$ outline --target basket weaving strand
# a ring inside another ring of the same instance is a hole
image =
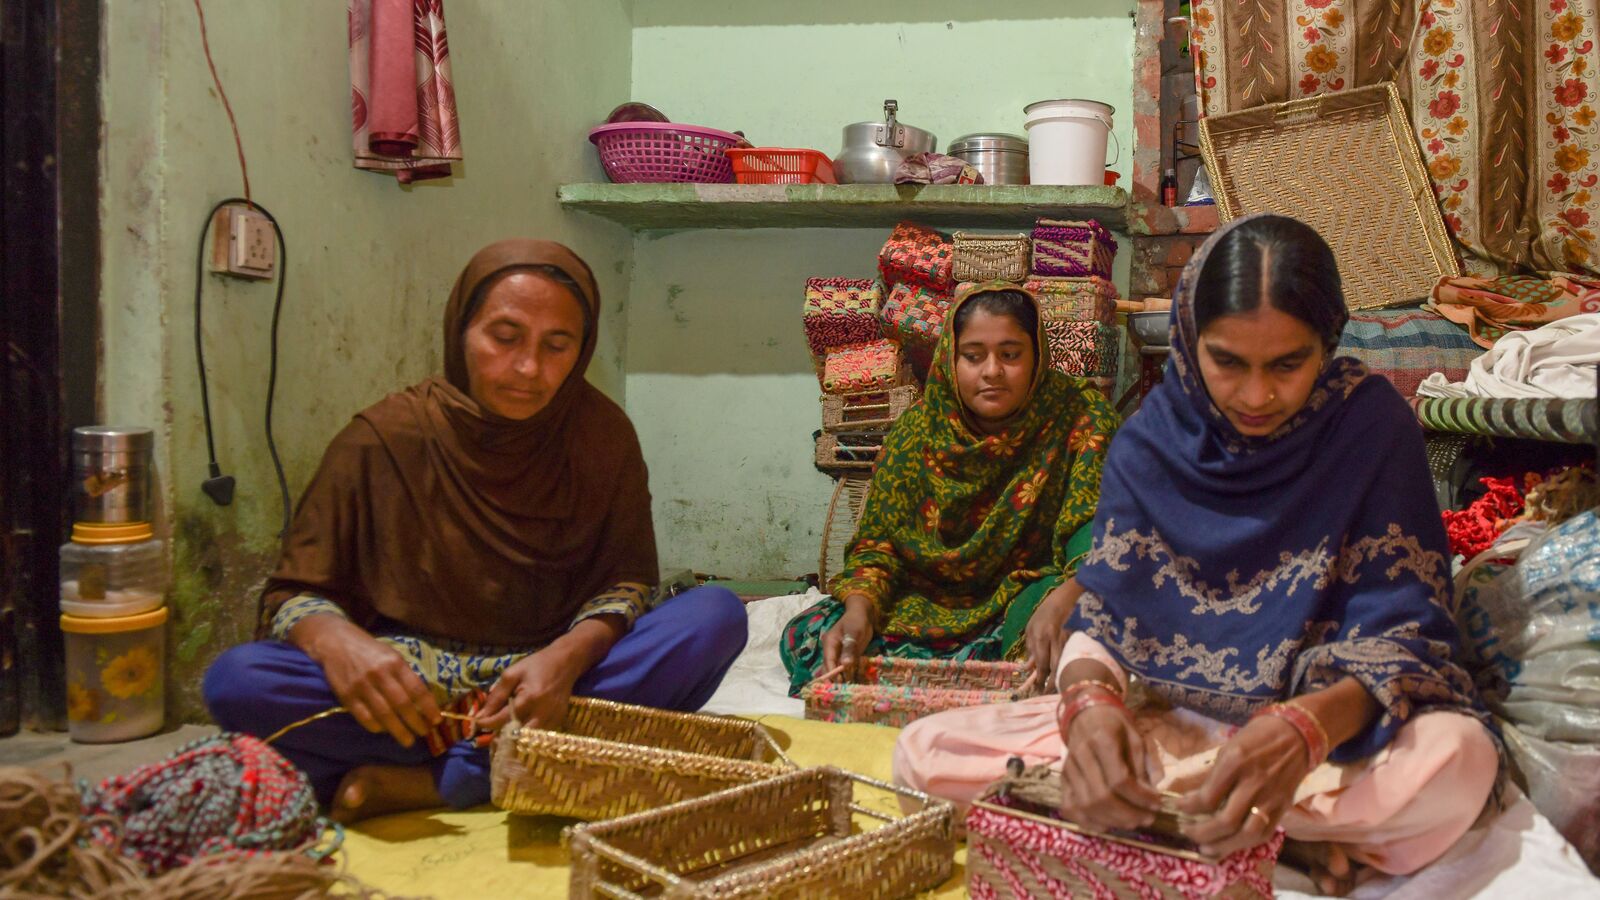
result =
[[[572,861],[569,897],[756,898],[906,896],[942,884],[951,871],[953,811],[949,804],[916,792],[828,767],[804,770],[608,822],[576,827],[569,833]],[[872,812],[852,802],[858,784],[922,805],[920,811],[897,817]],[[852,812],[864,812],[886,822],[882,826],[854,835]]]
[[[491,770],[492,802],[515,813],[564,815],[584,819],[600,819],[642,810],[778,774],[793,765],[762,726],[745,720],[659,710],[585,698],[572,698],[564,731],[508,726],[496,738]]]
[[[840,570],[870,490],[870,478],[860,475],[846,475],[837,479],[823,527],[818,575],[819,584],[826,588],[830,574]]]

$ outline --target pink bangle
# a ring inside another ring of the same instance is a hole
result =
[[[1065,698],[1081,690],[1093,687],[1098,687],[1120,698],[1124,695],[1118,684],[1101,679],[1088,678],[1071,682],[1061,688],[1059,692],[1061,696]]]
[[[1126,709],[1120,697],[1099,685],[1091,685],[1086,688],[1073,692],[1077,695],[1069,700],[1063,699],[1063,703],[1058,715],[1058,729],[1064,741],[1067,736],[1072,722],[1080,712],[1095,706],[1112,705]]]
[[[1326,731],[1310,712],[1292,702],[1275,703],[1262,707],[1251,717],[1271,716],[1287,722],[1299,733],[1305,743],[1311,768],[1315,768],[1325,761],[1331,749]]]

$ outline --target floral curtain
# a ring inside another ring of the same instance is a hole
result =
[[[1198,88],[1204,113],[1213,114],[1393,80],[1404,97],[1446,221],[1471,272],[1488,276],[1529,270],[1600,274],[1600,125],[1600,69],[1595,62],[1600,0],[1193,0]]]

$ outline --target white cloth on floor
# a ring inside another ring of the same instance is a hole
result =
[[[1420,383],[1417,396],[1443,398],[1594,398],[1596,394],[1596,364],[1600,362],[1600,313],[1590,313],[1560,319],[1532,330],[1509,333],[1498,339],[1492,348],[1470,364],[1466,381],[1451,383],[1440,373],[1433,373]]]
[[[788,696],[789,677],[780,657],[779,648],[785,627],[800,612],[827,597],[813,587],[806,594],[779,596],[751,602],[746,607],[749,617],[748,641],[744,650],[731,666],[718,689],[701,711],[711,713],[749,715],[775,714],[803,718],[804,702]]]

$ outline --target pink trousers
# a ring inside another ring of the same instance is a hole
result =
[[[1461,713],[1439,712],[1418,716],[1403,726],[1385,749],[1365,760],[1349,764],[1324,764],[1307,775],[1280,824],[1292,840],[1340,843],[1353,860],[1389,874],[1408,875],[1438,858],[1475,823],[1493,787],[1499,761],[1493,741],[1479,720]],[[1056,723],[1057,696],[1051,695],[1018,702],[953,710],[915,721],[901,732],[894,753],[894,775],[900,784],[965,805],[1003,775],[1006,759],[1019,755],[1029,766],[1058,762],[1066,753]],[[1163,764],[1161,786],[1180,791],[1192,784],[1224,738],[1225,726],[1188,711],[1169,711],[1139,718],[1139,729],[1155,746]],[[1078,634],[1068,646],[1069,658],[1102,657],[1122,681],[1122,672],[1094,642]]]

